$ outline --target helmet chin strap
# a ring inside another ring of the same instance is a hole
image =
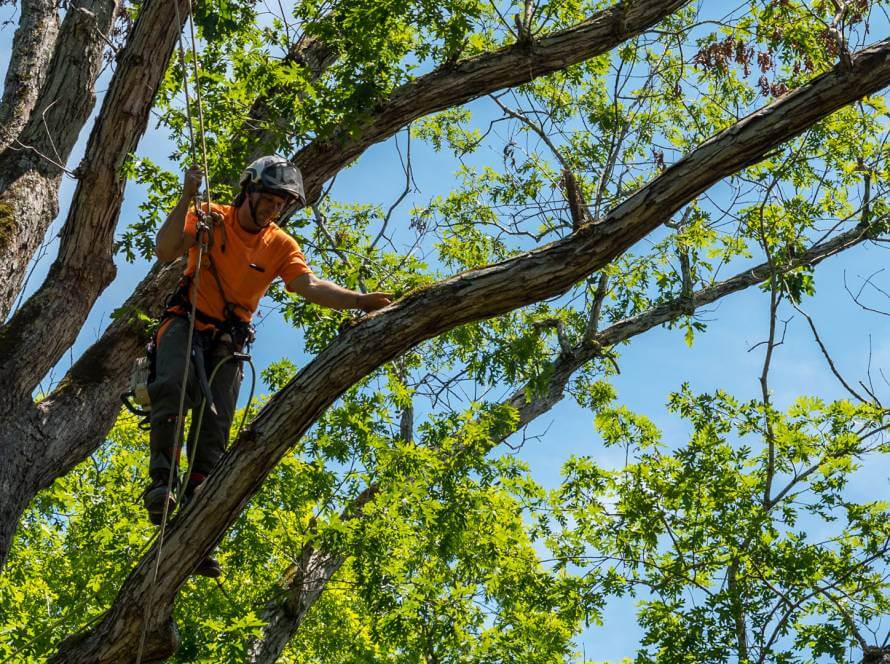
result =
[[[256,206],[252,197],[255,192],[253,190],[249,190],[246,197],[251,215],[251,219],[254,224],[258,226],[256,212]]]

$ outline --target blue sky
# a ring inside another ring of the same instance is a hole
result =
[[[621,402],[657,422],[667,442],[683,443],[687,427],[664,408],[668,394],[687,381],[694,391],[706,392],[721,388],[742,399],[759,397],[763,347],[748,351],[768,335],[768,295],[755,288],[727,297],[710,310],[708,331],[698,336],[691,349],[684,343],[682,331],[654,329],[636,338],[630,346],[621,349],[621,374],[613,380]],[[879,394],[890,395],[877,369],[883,368],[890,377],[890,317],[861,310],[851,299],[842,283],[857,285],[862,278],[884,268],[890,255],[882,247],[863,245],[824,262],[816,271],[817,295],[805,304],[841,371],[854,382],[865,378],[871,342],[871,363]],[[548,433],[524,446],[518,455],[528,462],[536,479],[549,488],[559,485],[561,464],[571,455],[593,455],[602,465],[617,466],[623,462],[623,452],[604,449],[592,425],[592,415],[566,400],[530,426],[530,434]],[[795,396],[804,393],[830,398],[847,396],[829,372],[804,320],[798,315],[789,322],[785,344],[778,349],[770,376],[775,405],[786,407]],[[405,182],[392,140],[369,149],[356,165],[339,174],[332,193],[336,200],[388,205],[400,194]],[[633,618],[633,602],[620,600],[611,603],[604,627],[587,629],[579,641],[589,659],[610,660],[633,656],[639,633]],[[118,259],[118,277],[97,302],[71,353],[74,358],[98,337],[109,321],[109,314],[122,303],[147,270],[147,263],[128,264]],[[302,350],[302,333],[285,324],[274,312],[264,320],[252,355],[259,371],[285,354],[300,367],[310,359]],[[413,166],[420,193],[413,195],[413,202],[422,202],[449,190],[456,162],[414,142]],[[850,488],[851,497],[863,500],[890,499],[887,465],[878,465],[860,470]],[[172,151],[163,133],[150,129],[139,145],[138,154],[169,166],[168,153]],[[120,220],[121,229],[138,217],[138,206],[147,193],[132,181],[127,188]],[[28,286],[31,291],[39,285],[55,253],[55,240],[43,260],[37,263]],[[7,62],[14,24],[0,29],[0,55]],[[75,183],[68,178],[63,182],[61,206],[63,218]],[[70,163],[78,163],[93,120],[88,121]],[[407,223],[410,198],[395,212],[395,222]],[[878,275],[877,283],[890,291],[890,272]],[[56,381],[62,376],[69,363],[67,356],[53,374]],[[4,7],[0,14],[0,22],[13,14],[14,8]],[[890,302],[879,297],[872,302],[890,311]],[[107,73],[96,88],[101,92],[107,85]],[[489,155],[494,166],[501,162],[498,154]],[[248,390],[242,389],[242,405]],[[54,221],[55,232],[62,220]]]

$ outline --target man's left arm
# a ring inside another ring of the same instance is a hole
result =
[[[365,294],[344,288],[334,283],[317,277],[311,273],[299,275],[286,284],[288,290],[297,294],[318,305],[334,309],[360,309],[366,312],[371,312],[391,304],[393,295],[391,293],[375,292]]]

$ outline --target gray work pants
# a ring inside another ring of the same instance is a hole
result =
[[[162,324],[156,350],[156,378],[147,386],[151,400],[149,476],[167,482],[174,453],[174,443],[186,352],[189,324],[187,319],[177,317]],[[226,448],[240,386],[242,373],[239,360],[229,359],[220,366],[210,386],[217,414],[212,413],[209,404],[205,405],[199,433],[195,427],[203,397],[198,381],[194,360],[189,362],[184,411],[192,410],[192,424],[189,431],[187,448],[188,458],[192,460],[190,484],[199,484],[213,469]],[[196,329],[194,333],[193,345],[195,352],[202,355],[208,381],[216,365],[237,350],[230,341],[223,341],[211,332],[200,332]]]

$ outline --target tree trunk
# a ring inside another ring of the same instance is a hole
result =
[[[58,212],[58,191],[67,160],[81,130],[95,104],[94,85],[100,69],[107,38],[118,12],[118,0],[81,0],[70,5],[60,30],[54,52],[28,122],[0,154],[0,320],[6,319],[22,286],[29,262],[42,242],[47,229]]]
[[[41,436],[39,430],[35,425],[37,418],[34,403],[26,402],[16,404],[19,416],[14,420],[6,422],[0,431],[0,561],[5,561],[9,553],[19,519],[29,503],[31,497],[35,494],[33,470],[38,464],[39,447],[22,448],[21,440],[39,440]]]
[[[3,468],[13,468],[5,477],[10,501],[3,500],[0,527],[0,569],[4,565],[16,527],[24,509],[37,492],[46,488],[93,452],[113,425],[120,410],[120,394],[126,390],[133,359],[143,352],[148,336],[143,316],[156,317],[162,313],[157,293],[170,291],[182,272],[184,260],[169,264],[157,264],[120,310],[120,314],[96,343],[84,352],[52,393],[37,405],[29,397],[16,401],[9,396],[0,401],[0,408],[5,412],[14,413],[14,417],[4,418],[4,431],[0,433],[0,458]],[[29,474],[17,472],[16,468],[28,468]]]
[[[3,369],[2,388],[28,394],[73,343],[94,301],[115,276],[112,254],[112,242],[125,184],[121,175],[125,161],[146,128],[152,103],[165,72],[181,27],[175,21],[175,6],[163,0],[148,0],[144,4],[125,48],[120,54],[118,66],[89,139],[84,160],[78,170],[78,183],[61,237],[59,254],[42,286],[23,305],[0,331],[0,365]],[[178,0],[182,5],[180,13],[185,14],[187,0]]]

